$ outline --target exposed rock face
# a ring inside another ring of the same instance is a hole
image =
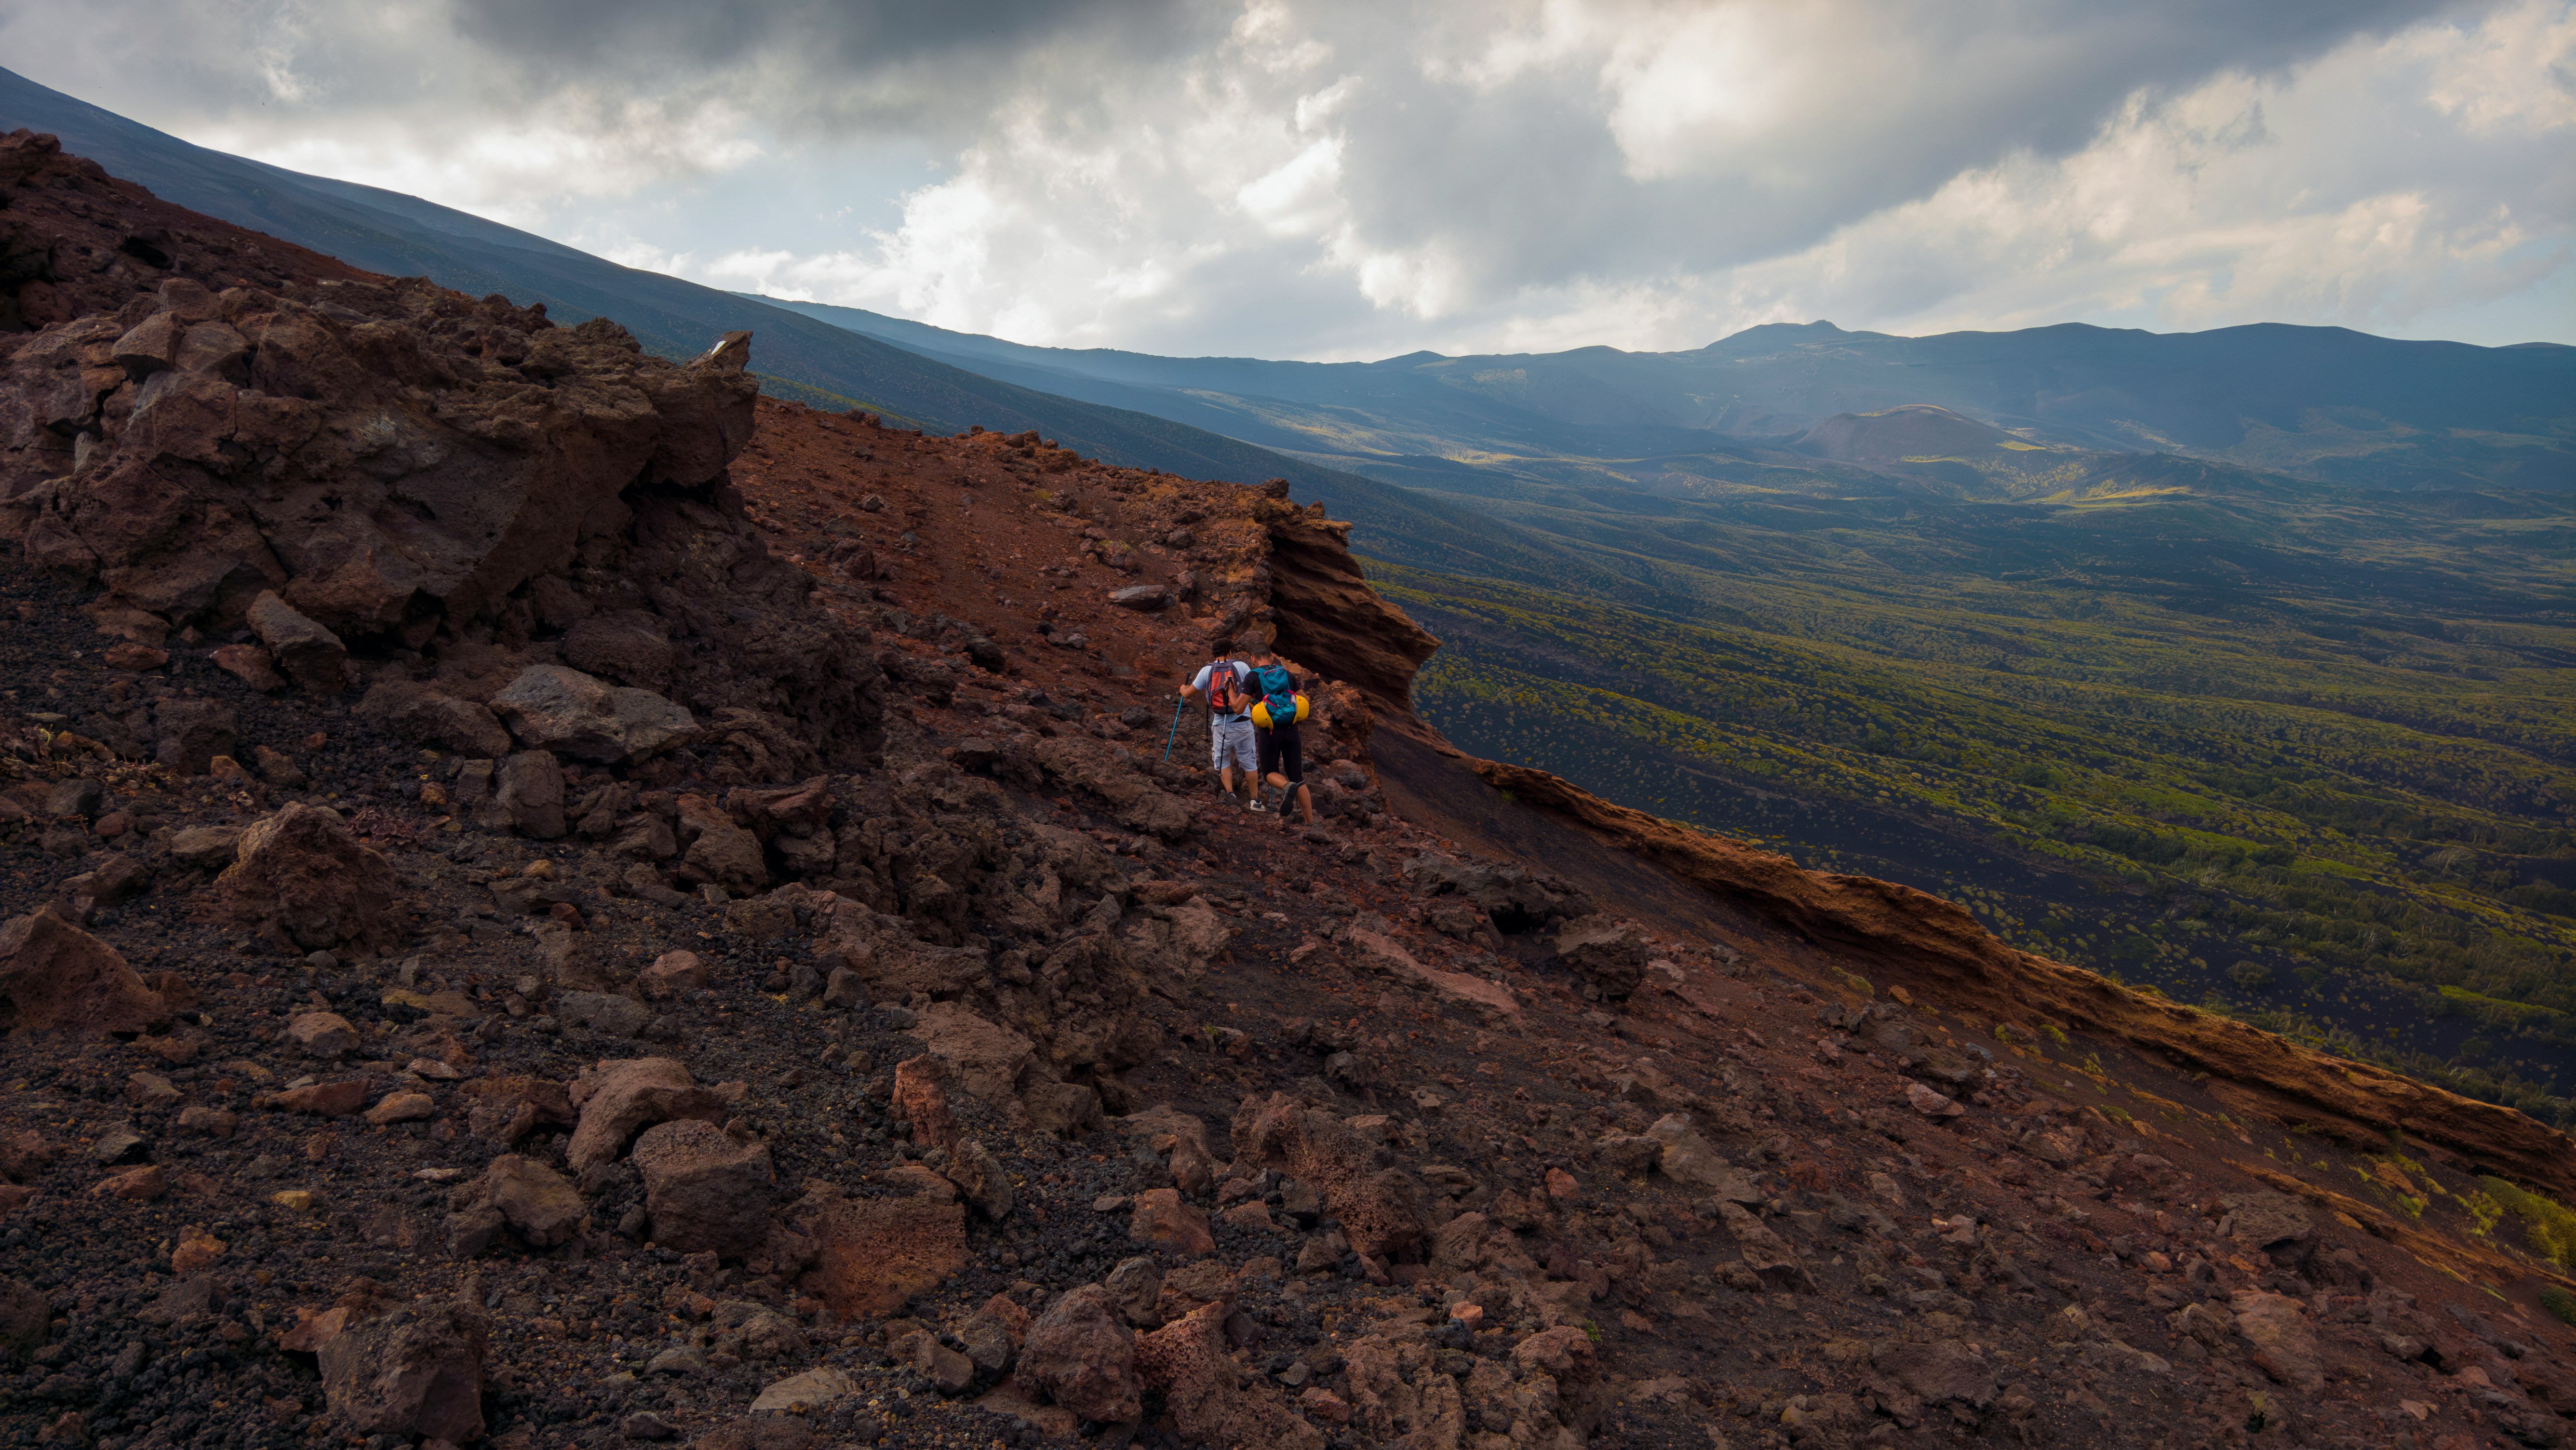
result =
[[[298,802],[252,824],[240,836],[234,864],[223,872],[217,884],[228,909],[239,921],[283,935],[305,950],[326,949],[375,934],[392,900],[391,870],[382,857],[356,841],[335,813]]]
[[[13,919],[0,926],[0,1030],[59,1030],[82,1034],[141,1031],[168,1012],[161,996],[148,988],[114,949],[48,910]]]
[[[1560,958],[1584,977],[1604,997],[1617,1001],[1630,995],[1642,979],[1650,951],[1634,930],[1608,916],[1596,914],[1565,923],[1553,943]]]

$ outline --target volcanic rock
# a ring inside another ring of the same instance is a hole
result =
[[[95,937],[47,910],[0,923],[0,1030],[65,1031],[83,1035],[139,1032],[167,1014],[161,995],[150,990],[117,953]]]
[[[346,1326],[319,1347],[324,1394],[332,1410],[360,1434],[414,1436],[457,1443],[478,1439],[484,1429],[481,1401],[489,1325],[480,1310],[460,1304],[425,1301],[401,1306]]]
[[[634,1135],[652,1124],[681,1119],[720,1123],[725,1114],[725,1103],[710,1090],[695,1084],[684,1064],[668,1057],[603,1061],[576,1080],[569,1094],[581,1114],[567,1150],[567,1162],[579,1174],[616,1161]]]
[[[215,883],[228,911],[239,921],[280,934],[305,950],[323,950],[376,936],[393,895],[392,871],[382,857],[357,842],[337,813],[295,802],[254,823],[242,833],[234,862]]]
[[[1289,1409],[1278,1389],[1258,1380],[1249,1388],[1239,1387],[1234,1361],[1223,1328],[1230,1305],[1212,1301],[1135,1340],[1134,1365],[1144,1385],[1161,1392],[1179,1433],[1190,1441],[1212,1445],[1289,1447],[1293,1450],[1322,1450],[1325,1436]]]
[[[258,636],[281,672],[311,694],[334,694],[345,688],[348,652],[342,640],[329,629],[290,606],[273,591],[261,591],[248,608],[244,620]]]
[[[688,711],[657,694],[628,686],[613,686],[574,669],[556,665],[532,666],[490,699],[490,707],[524,748],[609,765],[639,760],[695,739],[698,725]]]
[[[707,1121],[665,1121],[645,1131],[635,1142],[632,1157],[643,1178],[654,1240],[683,1252],[745,1253],[757,1247],[768,1234],[768,1204],[775,1182],[767,1147],[738,1141]]]
[[[1081,1286],[1060,1296],[1031,1326],[1020,1352],[1017,1374],[1024,1381],[1045,1390],[1055,1402],[1085,1419],[1103,1422],[1131,1422],[1141,1414],[1142,1383],[1136,1373],[1136,1337],[1120,1320],[1107,1291],[1097,1284]]]

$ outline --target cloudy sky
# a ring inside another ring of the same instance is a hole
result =
[[[1907,333],[2081,321],[2179,331],[2270,319],[2493,344],[2576,337],[2576,0],[2406,5],[2372,0],[1948,0],[1944,3],[1518,0],[974,0],[954,4],[659,0],[0,0],[0,56],[24,75],[207,146],[425,196],[619,259],[722,286],[842,303],[1032,343],[1329,359],[1572,347],[1691,348],[1755,322],[1816,320]]]

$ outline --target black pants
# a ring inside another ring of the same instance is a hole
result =
[[[1298,725],[1289,723],[1267,729],[1255,728],[1255,741],[1260,773],[1265,777],[1274,773],[1284,776],[1292,790],[1302,784],[1301,740]]]

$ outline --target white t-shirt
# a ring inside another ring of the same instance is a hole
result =
[[[1200,669],[1191,681],[1190,688],[1203,694],[1207,691],[1216,662],[1212,662]],[[1228,661],[1228,665],[1234,673],[1238,685],[1250,675],[1250,666],[1242,661]],[[1238,711],[1221,718],[1244,718],[1246,712]]]

